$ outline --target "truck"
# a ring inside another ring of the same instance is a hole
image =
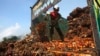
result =
[[[49,28],[50,20],[49,18],[51,18],[48,16],[47,15],[48,19],[49,20],[45,21],[46,12],[55,5],[61,1],[62,0],[37,0],[37,3],[36,1],[35,6],[34,4],[31,8],[31,25],[30,29],[31,27],[31,32],[34,32],[32,31],[37,32],[36,27],[37,29],[37,25],[41,24],[39,25],[44,24],[44,25],[41,26],[44,27],[45,24],[45,26],[44,31],[46,31],[46,33],[44,33],[49,39],[50,37],[50,33],[49,32],[50,26]],[[100,42],[99,44],[100,40],[100,1],[99,3],[100,0],[87,0],[87,3],[90,8],[90,12],[91,20],[92,29],[93,33],[92,31],[93,35],[93,37],[97,52],[97,55],[100,56]],[[64,33],[66,33],[68,29],[67,20],[65,19],[61,20],[63,21],[59,21],[59,25],[65,37],[66,34]],[[58,32],[55,32],[54,37],[59,37],[60,36],[56,33]],[[54,38],[56,39],[58,38]]]

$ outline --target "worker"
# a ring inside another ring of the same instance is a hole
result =
[[[59,12],[59,8],[56,4],[53,8],[53,10],[54,11],[50,12],[51,21],[50,28],[50,34],[51,40],[52,40],[54,32],[54,27],[56,29],[59,35],[61,40],[64,41],[64,37],[62,33],[58,23],[59,19],[61,19],[61,16]]]

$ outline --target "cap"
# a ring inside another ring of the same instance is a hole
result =
[[[58,5],[55,5],[54,7],[55,9],[59,9]]]
[[[55,5],[53,8],[54,10],[59,11],[59,9],[58,5]]]

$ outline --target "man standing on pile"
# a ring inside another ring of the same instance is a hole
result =
[[[51,19],[50,30],[50,34],[51,40],[52,40],[54,32],[54,27],[56,29],[59,35],[61,40],[64,41],[64,37],[63,33],[62,33],[58,23],[59,19],[61,19],[61,16],[59,12],[59,8],[56,4],[53,8],[53,10],[50,14]]]

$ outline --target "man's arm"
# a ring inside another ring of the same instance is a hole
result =
[[[59,12],[59,18],[60,20],[64,19]]]

